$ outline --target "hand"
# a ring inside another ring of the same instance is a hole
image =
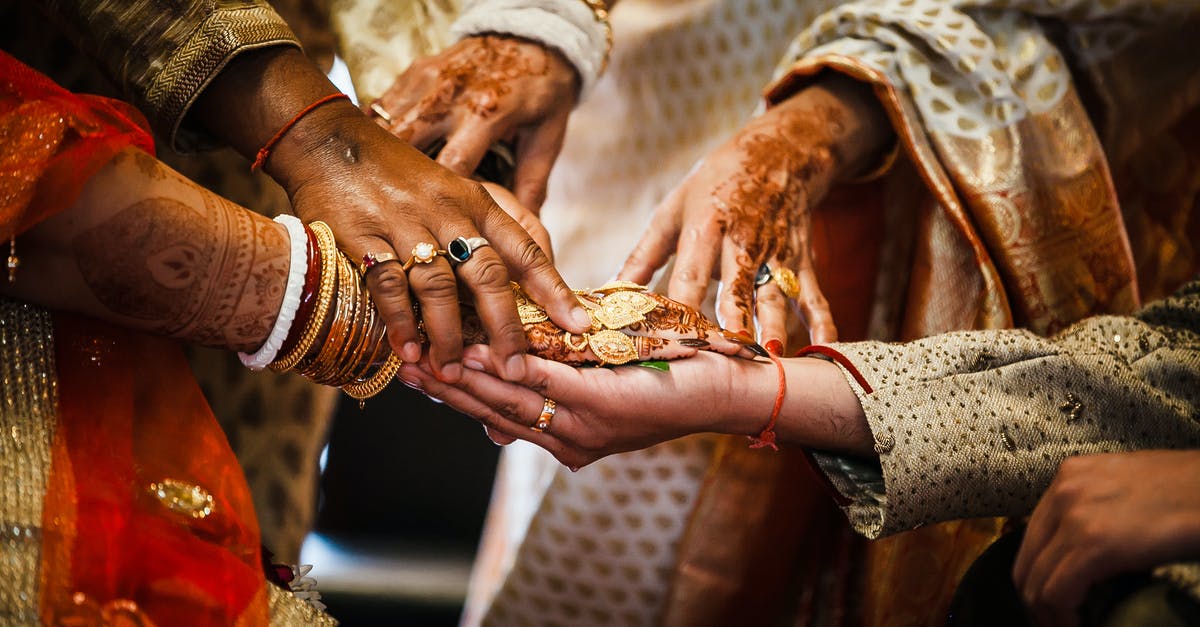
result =
[[[412,298],[419,302],[430,347],[430,361],[438,375],[451,382],[461,375],[462,336],[459,288],[470,293],[491,344],[500,373],[520,379],[526,342],[508,282],[518,280],[562,327],[582,333],[591,322],[538,244],[496,205],[480,185],[449,172],[377,126],[345,101],[334,101],[314,109],[290,127],[271,151],[263,169],[287,190],[295,211],[304,221],[323,220],[331,226],[341,248],[354,260],[368,253],[393,253],[405,261],[416,244],[425,241],[443,249],[457,237],[484,236],[492,245],[481,248],[465,263],[453,268],[443,255],[403,272],[400,262],[382,263],[365,275],[370,294],[386,323],[391,346],[406,362],[420,359],[421,351]],[[196,108],[207,126],[248,156],[305,106],[333,89],[326,78],[297,49],[273,48],[239,55],[204,92]]]
[[[578,97],[579,79],[573,67],[559,53],[536,42],[498,35],[468,37],[434,56],[417,60],[371,108],[382,108],[390,119],[376,118],[386,128],[423,151],[443,137],[446,141],[436,160],[463,177],[472,174],[492,144],[502,141],[516,141],[515,194],[522,204],[536,213],[544,201],[549,172],[562,146],[568,117]]]
[[[499,207],[522,227],[539,246],[553,263],[553,255],[552,246],[549,234],[537,215],[523,205],[509,189],[494,183],[483,181],[482,185]]]
[[[1200,451],[1144,451],[1131,453],[1090,455],[1066,459],[1033,513],[1015,563],[1013,575],[1015,583],[1039,624],[1072,626],[1078,623],[1076,611],[1092,584],[1124,572],[1144,570],[1166,563],[1200,558]]]
[[[668,373],[643,367],[579,368],[527,355],[526,378],[513,384],[497,378],[489,364],[492,359],[486,346],[468,346],[463,359],[467,369],[456,386],[437,381],[426,364],[405,364],[399,375],[400,380],[480,421],[498,445],[521,438],[544,448],[565,465],[575,470],[609,454],[639,449],[692,433],[728,430],[732,389],[734,363],[738,362],[713,353],[701,353],[689,359],[672,362]],[[541,433],[532,430],[547,397],[555,399],[557,406],[550,428]]]
[[[708,156],[657,208],[650,226],[619,274],[620,279],[645,283],[675,253],[675,266],[669,281],[668,295],[684,303],[697,307],[705,295],[710,277],[719,274],[722,286],[717,303],[718,320],[731,332],[754,331],[753,315],[757,312],[760,340],[770,348],[782,350],[790,301],[773,280],[756,289],[755,277],[761,265],[794,271],[799,285],[798,301],[814,342],[836,341],[836,330],[815,275],[810,247],[810,212],[840,175],[857,173],[881,148],[890,131],[878,105],[863,85],[847,78],[830,77],[800,92],[748,123],[739,133]]]

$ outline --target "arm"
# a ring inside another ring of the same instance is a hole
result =
[[[817,283],[810,244],[811,212],[835,183],[855,177],[874,165],[893,142],[891,127],[867,86],[832,72],[749,122],[732,139],[705,157],[695,170],[663,200],[655,212],[651,224],[619,272],[622,279],[645,283],[674,255],[676,260],[668,283],[669,296],[697,307],[706,295],[711,277],[719,273],[721,284],[716,307],[722,323],[732,331],[754,332],[756,313],[760,341],[781,355],[787,338],[786,325],[790,302],[797,299],[814,342],[834,341],[837,337],[829,309]],[[796,273],[795,291],[771,280],[759,286],[754,277],[765,263],[772,269]]]
[[[573,0],[525,0],[521,2],[477,0],[465,3],[449,34],[459,40],[444,50],[413,62],[369,108],[383,126],[421,150],[429,150],[437,141],[446,141],[437,156],[438,162],[464,176],[473,172],[492,144],[511,141],[515,151],[514,192],[524,205],[537,212],[545,199],[547,179],[563,143],[568,117],[576,102],[589,91],[607,65],[612,35],[607,13],[616,2]]]
[[[183,341],[230,350],[253,351],[266,339],[280,307],[289,266],[288,235],[282,226],[204,190],[140,150],[128,148],[91,178],[73,206],[21,235],[22,265],[19,280],[0,288],[7,295],[52,309],[79,313],[128,328],[169,336]]]

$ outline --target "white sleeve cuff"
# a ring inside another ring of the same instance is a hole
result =
[[[563,54],[581,76],[581,100],[590,90],[600,75],[608,50],[606,26],[598,20],[590,7],[582,0],[479,0],[466,3],[462,12],[451,28],[452,36],[457,39],[488,33],[501,33],[536,41]]]

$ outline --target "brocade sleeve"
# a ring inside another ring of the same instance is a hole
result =
[[[832,455],[817,454],[818,464],[848,501],[844,507],[856,531],[873,538],[944,520],[999,515],[1022,515],[1031,511],[1067,456],[1148,449],[1200,448],[1200,280],[1193,280],[1171,297],[1147,307],[1133,317],[1101,316],[1083,320],[1050,339],[1022,330],[956,332],[904,344],[865,342],[830,345],[853,363],[872,390],[868,391],[845,372],[864,409],[879,453],[879,467]]]
[[[237,54],[249,50],[278,45],[300,46],[296,37],[266,0],[40,0],[43,7],[65,30],[77,46],[93,57],[129,99],[146,114],[155,130],[170,141],[172,147],[183,150],[194,148],[199,138],[193,134],[180,132],[181,123],[201,92]]]

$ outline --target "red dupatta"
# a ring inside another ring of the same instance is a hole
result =
[[[56,369],[59,402],[43,513],[40,578],[40,612],[44,624],[266,625],[268,621],[266,586],[260,564],[259,533],[247,484],[229,446],[177,346],[169,341],[70,316],[54,316]],[[73,94],[0,51],[0,241],[8,240],[74,204],[88,180],[120,151],[132,146],[153,154],[153,143],[144,117],[128,104],[105,98]]]

